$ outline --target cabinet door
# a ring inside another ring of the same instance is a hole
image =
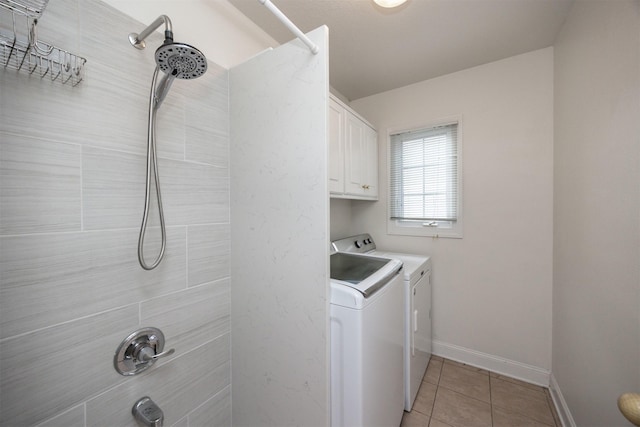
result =
[[[360,199],[378,199],[378,163],[377,132],[351,111],[340,103],[330,98],[329,109],[329,190],[333,197]]]
[[[345,110],[337,103],[332,99],[330,99],[329,106],[329,132],[328,136],[329,140],[329,191],[332,193],[344,194],[344,132]]]
[[[365,125],[364,130],[365,161],[366,175],[364,186],[364,195],[375,198],[378,198],[378,153],[377,132],[373,129]]]
[[[366,126],[359,118],[347,111],[345,119],[345,133],[346,137],[345,144],[345,192],[349,194],[358,195],[364,195],[365,183],[367,179],[366,164],[366,153],[364,131]]]

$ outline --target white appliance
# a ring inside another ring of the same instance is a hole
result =
[[[404,410],[410,411],[414,402],[426,370],[431,354],[432,343],[431,322],[431,259],[425,256],[391,252],[377,250],[375,243],[369,234],[362,234],[333,242],[334,250],[342,252],[366,254],[367,255],[401,260],[403,265],[404,342],[403,346],[404,364],[403,374],[404,384]]]
[[[403,412],[403,334],[404,322],[402,314],[403,293],[401,269],[403,264],[397,260],[341,253],[331,253],[330,311],[331,355],[331,427],[384,427],[400,425]]]

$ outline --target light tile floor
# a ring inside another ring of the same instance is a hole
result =
[[[411,412],[405,412],[400,427],[562,427],[552,402],[548,389],[436,356],[432,356]]]

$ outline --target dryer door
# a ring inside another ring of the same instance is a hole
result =
[[[417,283],[412,286],[410,295],[411,297],[411,314],[410,339],[411,353],[409,359],[410,367],[409,371],[410,375],[409,382],[410,401],[406,402],[410,408],[416,396],[427,367],[431,353],[431,295],[430,270],[427,270]]]
[[[412,295],[412,355],[419,357],[426,354],[427,360],[431,353],[431,280],[430,271],[426,271],[424,276],[412,287]]]

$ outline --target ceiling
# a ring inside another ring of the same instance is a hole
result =
[[[370,0],[271,0],[297,26],[305,33],[325,24],[329,27],[330,71],[330,85],[349,100],[353,100],[421,81],[552,45],[567,16],[573,0],[410,0],[405,5],[392,10],[380,8]],[[257,0],[228,0],[238,9],[281,44],[294,38],[291,32]]]

